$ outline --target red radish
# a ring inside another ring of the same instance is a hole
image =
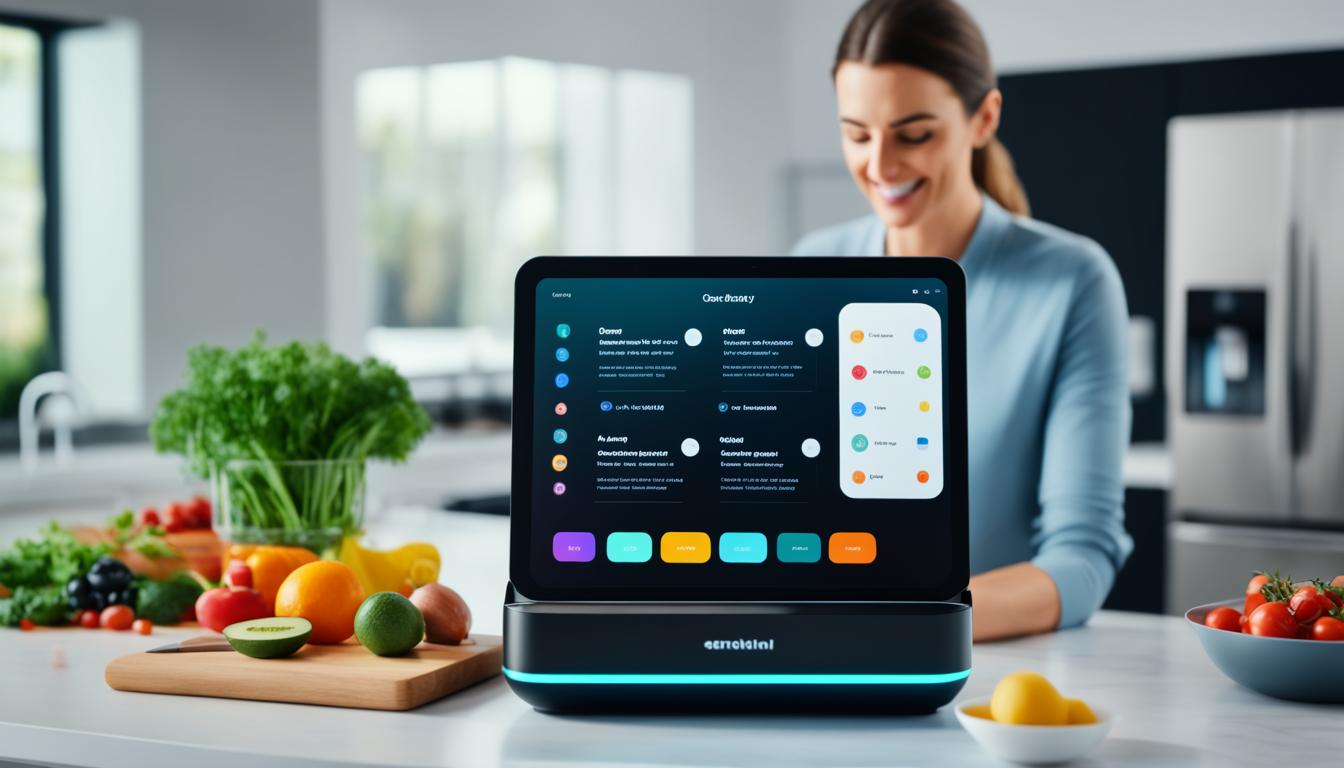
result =
[[[235,559],[231,561],[226,574],[226,580],[230,586],[241,588],[251,588],[254,586],[252,572],[249,566],[242,560]]]

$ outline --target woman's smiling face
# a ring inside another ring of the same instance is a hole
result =
[[[886,227],[904,228],[912,225],[944,203],[975,189],[971,171],[972,150],[988,142],[997,126],[1001,95],[993,89],[969,120],[960,99],[946,80],[926,70],[902,64],[871,65],[844,61],[835,72],[835,83],[844,157],[854,179]]]

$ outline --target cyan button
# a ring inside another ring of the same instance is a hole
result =
[[[648,562],[652,555],[652,540],[650,534],[639,532],[614,532],[608,535],[606,545],[607,558],[610,562],[625,563],[637,563]]]
[[[803,563],[814,563],[819,561],[821,553],[821,543],[819,535],[811,533],[780,533],[777,539],[777,559],[782,562]]]
[[[729,563],[760,563],[765,561],[767,554],[767,540],[764,534],[751,532],[722,533],[719,539],[719,555],[722,562]]]

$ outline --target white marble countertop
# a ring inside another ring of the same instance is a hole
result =
[[[104,685],[101,670],[111,658],[193,633],[183,629],[160,628],[151,636],[74,629],[0,632],[0,760],[88,766],[190,765],[201,768],[249,765],[402,765],[406,766],[565,765],[715,766],[720,765],[999,765],[961,730],[949,707],[931,716],[639,716],[561,717],[535,713],[497,678],[411,712],[397,713],[116,692]],[[1328,762],[1341,708],[1279,702],[1240,688],[1216,671],[1181,618],[1102,612],[1087,628],[975,648],[973,672],[960,698],[985,695],[1002,675],[1025,668],[1048,675],[1067,695],[1082,697],[1118,714],[1118,723],[1091,765],[1299,764],[1308,759]],[[436,543],[444,554],[443,580],[462,592],[475,612],[475,632],[499,633],[506,564],[507,519],[402,508],[385,514],[372,536],[391,542],[409,530]],[[56,644],[66,652],[68,668],[53,669],[49,660]]]

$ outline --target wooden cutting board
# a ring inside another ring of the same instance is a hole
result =
[[[502,642],[499,636],[473,635],[459,647],[424,643],[403,657],[378,657],[353,640],[330,646],[307,645],[294,656],[283,659],[254,659],[232,651],[175,653],[137,653],[113,659],[104,671],[107,684],[116,690],[298,703],[384,710],[408,710],[437,699],[500,673],[502,664]]]

